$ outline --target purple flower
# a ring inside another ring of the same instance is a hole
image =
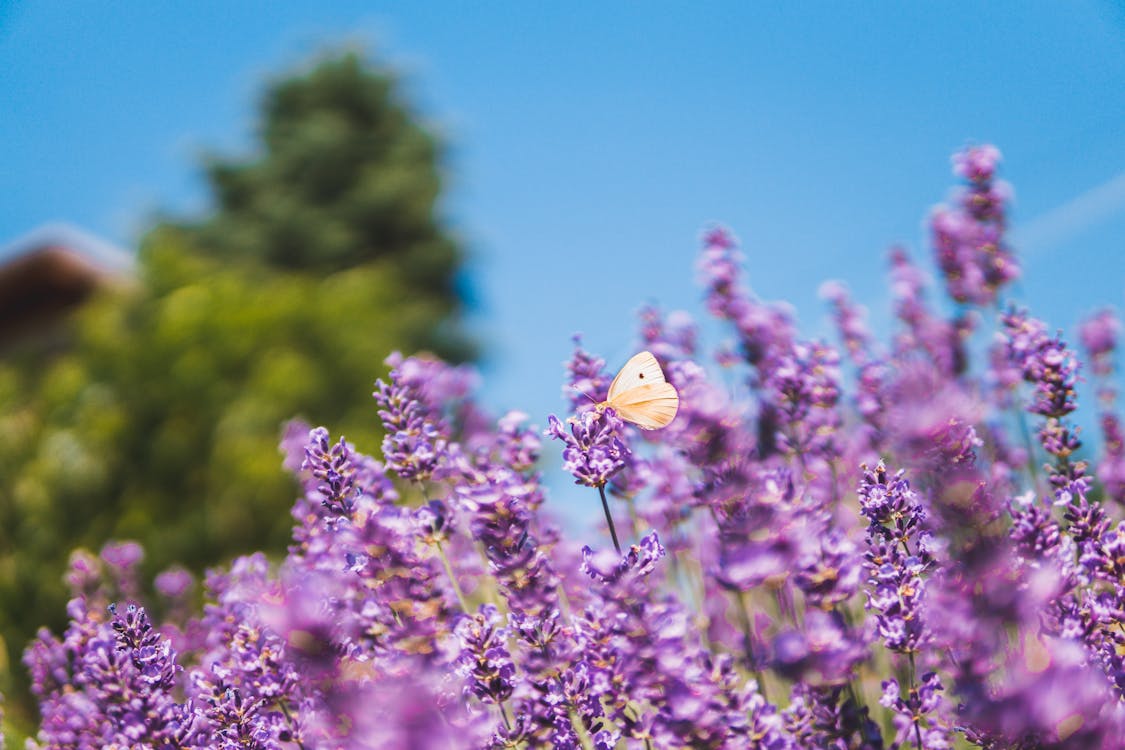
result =
[[[765,583],[777,584],[785,580],[797,566],[797,561],[812,553],[811,545],[820,526],[818,518],[798,507],[791,475],[788,471],[759,472],[750,477],[742,477],[735,474],[717,479],[711,494],[730,493],[731,500],[717,512],[719,550],[715,576],[722,585],[735,591],[745,591]]]
[[[195,582],[194,576],[184,568],[176,566],[168,569],[156,576],[154,583],[156,590],[163,596],[169,599],[177,600],[189,593]]]
[[[967,364],[962,332],[958,324],[939,318],[929,307],[923,294],[927,284],[927,277],[911,260],[902,248],[893,248],[890,255],[892,293],[895,300],[895,315],[906,327],[895,336],[894,348],[896,357],[900,362],[909,362],[919,355],[927,358],[940,374],[947,376],[961,373]]]
[[[506,631],[499,627],[500,616],[495,606],[483,605],[476,614],[462,617],[453,630],[461,645],[461,651],[455,662],[459,672],[466,680],[465,691],[484,702],[501,704],[511,696],[515,687],[515,668],[506,645]]]
[[[830,610],[845,602],[859,590],[862,567],[861,558],[855,544],[850,541],[843,532],[836,528],[823,533],[819,549],[806,552],[797,561],[798,568],[793,577],[794,584],[803,592],[809,604],[824,610]]]
[[[999,289],[1019,275],[1018,263],[1004,242],[1005,214],[1010,191],[1007,185],[993,180],[1000,153],[992,145],[966,149],[954,157],[955,173],[968,181],[968,185],[957,197],[957,206],[941,206],[932,213],[931,227],[935,256],[945,278],[948,293],[956,302],[987,306],[994,302]]]
[[[1113,414],[1103,414],[1101,422],[1103,438],[1103,456],[1097,467],[1097,477],[1103,485],[1108,496],[1120,504],[1125,504],[1125,433],[1117,416]]]
[[[138,568],[144,557],[144,551],[140,544],[134,541],[108,542],[101,550],[101,558],[107,563],[111,581],[115,584],[115,588],[121,597],[134,599],[138,597],[140,589],[138,574]]]
[[[782,714],[786,730],[793,738],[796,748],[859,748],[863,750],[880,750],[884,747],[880,729],[869,717],[867,706],[861,706],[839,686],[813,687],[800,681],[793,686],[790,704]]]
[[[574,351],[571,358],[566,364],[567,377],[563,389],[563,396],[568,402],[572,411],[577,414],[593,409],[596,404],[605,399],[612,379],[605,372],[605,364],[604,360],[584,350],[581,345],[581,337],[576,335],[573,339],[574,343]]]
[[[1084,666],[1086,658],[1079,646],[1071,641],[1032,638],[1025,646],[1025,650],[1007,663],[1009,669],[1001,683],[964,701],[960,718],[991,739],[1006,746],[1073,748],[1119,748],[1123,730],[1120,705],[1110,697],[1107,682],[1093,677]]]
[[[379,750],[467,750],[485,747],[491,724],[484,715],[473,715],[457,702],[450,702],[443,692],[441,684],[420,664],[405,664],[373,680],[342,680],[334,684],[325,699],[332,710],[315,717],[306,734],[316,737],[320,741],[307,744],[307,748],[334,747]]]
[[[773,639],[771,665],[780,674],[788,679],[815,686],[842,685],[851,678],[857,665],[867,657],[868,649],[860,635],[850,631],[839,614],[815,610],[809,610],[802,630],[788,629],[781,632]]]
[[[1103,309],[1083,321],[1079,327],[1079,338],[1089,357],[1092,371],[1096,376],[1107,376],[1113,372],[1112,356],[1117,346],[1117,339],[1121,331],[1121,323],[1111,309]]]
[[[1117,389],[1113,377],[1115,370],[1113,358],[1122,324],[1111,310],[1104,309],[1083,322],[1079,329],[1079,336],[1087,353],[1092,372],[1098,379],[1097,395],[1102,412],[1100,420],[1102,436],[1102,455],[1096,471],[1097,477],[1102,483],[1108,496],[1118,503],[1125,503],[1125,438],[1119,418],[1115,412]]]
[[[918,747],[931,748],[935,750],[947,750],[953,747],[950,730],[938,721],[941,712],[943,687],[939,678],[935,673],[931,672],[922,676],[919,686],[910,688],[904,697],[898,681],[893,678],[882,683],[883,693],[879,701],[881,705],[894,711],[895,747],[902,747],[914,741]]]
[[[794,337],[792,317],[784,307],[761,304],[739,282],[741,257],[733,237],[725,228],[717,227],[705,233],[698,266],[706,291],[706,302],[708,310],[717,317],[731,322],[737,331],[742,352],[747,362],[756,366],[779,350],[786,350]]]
[[[319,427],[310,431],[305,451],[305,458],[300,468],[309,471],[313,477],[321,482],[316,488],[321,495],[323,506],[333,514],[347,516],[354,512],[357,492],[355,475],[356,469],[352,462],[353,449],[341,437],[338,443],[330,446],[328,432],[325,428]]]
[[[564,443],[563,456],[564,468],[574,476],[577,484],[593,487],[603,486],[626,465],[626,459],[631,453],[621,437],[623,422],[609,409],[583,412],[568,420],[569,432],[555,415],[548,416],[548,427],[545,434]]]
[[[1050,418],[1061,418],[1073,412],[1076,407],[1075,387],[1077,379],[1078,362],[1074,355],[1058,337],[1049,337],[1042,322],[1028,317],[1024,312],[1010,312],[1003,316],[1009,358],[1022,369],[1023,379],[1035,386],[1035,394],[1028,411]]]
[[[897,330],[881,347],[842,285],[824,286],[854,376],[841,376],[836,349],[800,339],[788,309],[759,301],[744,283],[735,239],[723,228],[706,233],[700,260],[708,308],[734,330],[734,353],[707,358],[689,317],[647,306],[640,313],[640,340],[663,359],[682,400],[680,415],[670,427],[631,439],[613,411],[596,409],[610,383],[603,362],[577,345],[566,370],[572,420],[549,418],[546,433],[560,442],[565,467],[579,483],[617,497],[628,537],[641,539],[620,552],[583,546],[563,533],[536,469],[542,436],[519,411],[493,419],[472,400],[473,372],[429,358],[390,356],[391,375],[377,386],[386,466],[321,429],[289,427],[283,440],[286,464],[299,478],[290,548],[280,561],[255,553],[206,573],[202,614],[192,611],[191,577],[180,569],[157,576],[158,607],[141,607],[140,547],[127,542],[71,557],[67,630],[57,637],[44,630],[24,654],[42,719],[33,748],[137,747],[280,750],[324,748],[710,749],[946,750],[968,744],[995,749],[1123,747],[1125,720],[1125,525],[1103,499],[1125,497],[1125,445],[1112,383],[1116,325],[1104,312],[1079,331],[1100,388],[1098,404],[1105,443],[1095,479],[1078,451],[1078,358],[1040,322],[1016,311],[1002,316],[1000,334],[985,353],[988,318],[978,306],[994,304],[1016,268],[1004,243],[1008,190],[996,180],[999,152],[979,146],[954,157],[964,187],[931,219],[942,282],[958,304],[951,318],[926,302],[928,279],[900,250],[890,260]],[[1016,422],[1021,386],[1040,421],[1024,432]],[[1029,438],[1048,454],[1046,475],[1034,472]],[[733,370],[716,379],[703,360]]]
[[[682,311],[672,312],[665,317],[655,305],[645,305],[640,311],[642,348],[654,353],[661,362],[670,363],[680,359],[692,357],[696,353],[698,331],[690,315]]]
[[[985,144],[980,146],[970,147],[954,154],[952,158],[955,175],[974,183],[987,183],[991,181],[1001,157],[1000,151],[994,145]]]
[[[839,358],[835,350],[823,344],[798,342],[787,351],[778,355],[764,368],[763,385],[777,422],[776,431],[778,446],[783,453],[796,455],[802,463],[819,456],[828,459],[835,454],[833,439],[842,421],[836,409],[840,394],[838,364]]]
[[[920,603],[924,595],[925,583],[922,575],[934,562],[929,550],[925,511],[901,472],[889,477],[885,467],[881,462],[873,471],[865,469],[863,480],[859,488],[860,511],[869,521],[867,533],[868,550],[866,557],[869,575],[867,595],[867,608],[874,612],[879,636],[889,650],[913,655],[924,644],[926,636],[925,625],[920,615]]]
[[[624,576],[641,577],[649,575],[655,568],[658,560],[666,555],[666,551],[655,532],[644,536],[639,543],[631,546],[624,556],[618,556],[614,551],[606,550],[596,553],[587,545],[582,551],[582,569],[584,573],[602,584],[617,584]]]
[[[441,461],[447,442],[436,416],[424,400],[427,388],[440,396],[447,392],[460,393],[462,383],[454,378],[450,384],[437,377],[436,384],[427,379],[427,373],[434,368],[427,361],[410,358],[393,357],[387,360],[393,364],[389,383],[382,380],[376,381],[375,399],[380,407],[379,414],[386,432],[382,447],[386,465],[404,479],[424,481],[432,475]],[[438,368],[437,373],[444,375],[446,370]]]
[[[527,418],[526,414],[513,410],[504,416],[497,422],[496,437],[496,451],[502,464],[516,471],[529,471],[537,464],[540,455],[541,441],[534,430],[523,426]]]
[[[473,539],[482,545],[490,573],[495,579],[513,612],[528,613],[551,612],[556,606],[558,581],[551,561],[540,548],[532,523],[534,510],[537,506],[537,485],[510,471],[498,471],[489,476],[482,477],[479,482],[462,484],[456,488],[458,506],[469,515],[469,529]]]
[[[34,690],[39,698],[42,720],[38,740],[47,747],[101,747],[108,746],[193,747],[194,715],[190,703],[178,703],[174,694],[176,676],[182,669],[170,644],[154,630],[144,610],[131,605],[123,613],[111,607],[110,622],[77,606],[72,608],[73,623],[62,643],[44,634],[25,657],[35,676]]]

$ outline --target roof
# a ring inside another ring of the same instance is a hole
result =
[[[9,349],[20,342],[38,341],[40,346],[51,346],[62,340],[55,334],[60,330],[57,324],[83,303],[100,287],[130,279],[135,263],[133,254],[68,224],[45,224],[0,248],[0,350]]]
[[[121,274],[131,272],[135,264],[134,254],[110,242],[64,222],[52,222],[35,228],[0,248],[0,268],[25,255],[49,248],[63,249],[80,256],[98,271],[109,274]]]

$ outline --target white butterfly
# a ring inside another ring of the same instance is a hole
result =
[[[643,351],[632,357],[624,366],[611,383],[606,401],[597,404],[598,409],[612,408],[618,416],[646,430],[658,429],[667,426],[674,418],[678,410],[679,400],[675,387],[668,383],[656,358],[649,351]]]

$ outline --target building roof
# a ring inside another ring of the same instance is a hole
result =
[[[0,350],[18,342],[32,340],[51,341],[59,329],[57,324],[85,302],[95,290],[109,283],[129,278],[132,274],[134,259],[132,254],[106,241],[67,224],[48,224],[33,230],[0,248]]]
[[[66,249],[88,261],[93,268],[104,273],[115,274],[130,273],[135,263],[134,254],[110,242],[64,222],[51,222],[35,228],[0,247],[0,269],[18,257],[48,248]]]

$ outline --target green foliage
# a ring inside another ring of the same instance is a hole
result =
[[[284,422],[298,416],[313,424],[330,424],[368,453],[377,447],[377,411],[370,394],[388,351],[428,349],[456,360],[472,351],[456,325],[461,304],[453,289],[460,259],[456,244],[435,216],[440,182],[435,141],[396,100],[393,79],[348,53],[275,85],[265,98],[262,155],[246,162],[213,162],[209,168],[218,210],[203,222],[157,227],[142,244],[138,280],[106,290],[71,320],[70,346],[60,354],[14,357],[0,363],[0,624],[14,671],[24,645],[42,623],[56,630],[65,622],[63,575],[69,554],[77,545],[97,550],[109,539],[138,539],[147,550],[146,569],[151,574],[175,562],[197,570],[259,547],[280,554],[289,536],[288,513],[296,489],[282,467],[278,444]]]
[[[406,278],[420,289],[448,298],[457,259],[456,245],[432,216],[441,185],[435,140],[397,100],[391,75],[373,71],[354,53],[324,61],[307,74],[283,80],[270,90],[263,105],[265,117],[261,132],[267,158],[242,163],[213,158],[208,169],[220,209],[211,219],[191,227],[208,250],[222,257],[251,257],[285,268],[332,271],[377,259],[391,259],[403,268]]]

